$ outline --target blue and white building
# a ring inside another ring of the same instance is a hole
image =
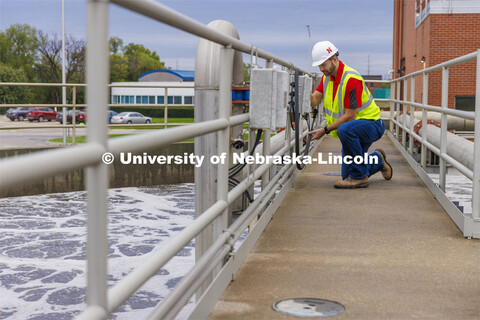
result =
[[[194,104],[194,71],[176,70],[154,70],[141,75],[138,82],[116,82],[112,83],[111,94],[111,104],[157,104],[164,105],[164,104],[180,106],[184,105],[186,106]],[[165,101],[165,92],[167,89],[167,101]]]

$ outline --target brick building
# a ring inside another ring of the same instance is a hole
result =
[[[477,51],[480,47],[480,1],[476,0],[394,0],[394,30],[393,61],[394,79],[413,72]],[[474,110],[475,80],[476,62],[471,62],[462,65],[449,68],[449,84],[448,107],[471,111]],[[441,106],[441,70],[429,74],[429,87],[428,104],[437,106]],[[415,78],[415,101],[421,103],[422,99],[422,76]],[[403,96],[403,87],[401,91]]]
[[[380,83],[376,83],[368,83],[366,84],[370,92],[373,94],[375,89],[382,89],[382,84]],[[362,75],[362,76],[364,79],[365,80],[382,80],[382,75]]]

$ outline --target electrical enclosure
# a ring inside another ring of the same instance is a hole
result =
[[[298,87],[299,101],[300,107],[299,109],[301,114],[308,113],[311,111],[310,100],[311,102],[312,86],[312,78],[306,75],[304,75],[299,77],[299,89]]]
[[[286,126],[287,116],[287,102],[289,87],[289,73],[285,71],[277,70],[277,88],[276,92],[277,92],[275,116],[275,129],[278,130]]]
[[[277,88],[276,84],[277,80],[277,74],[273,68],[266,68],[264,69],[256,68],[251,69],[250,90],[250,103],[249,107],[250,119],[250,128],[255,129],[268,129],[275,130],[275,106],[277,98]]]

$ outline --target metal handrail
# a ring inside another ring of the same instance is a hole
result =
[[[413,153],[413,138],[426,148],[421,149],[421,166],[425,171],[426,165],[426,149],[430,150],[440,157],[440,165],[439,184],[438,188],[431,183],[431,179],[414,167],[430,189],[437,197],[444,208],[467,237],[480,237],[480,50],[404,76],[391,80],[390,117],[391,124],[390,129],[390,135],[392,139],[401,140],[403,149],[407,148],[406,142],[407,138],[406,134],[410,135],[409,147],[405,155]],[[461,64],[476,61],[476,71],[475,112],[452,109],[448,108],[448,88],[449,68]],[[447,115],[455,116],[475,121],[474,141],[473,168],[468,168],[447,152]],[[463,216],[451,203],[445,196],[446,181],[446,166],[447,162],[472,181],[472,217]],[[428,105],[428,74],[438,70],[442,70],[442,85],[441,106]],[[427,111],[441,113],[440,136],[440,147],[435,146],[427,140]],[[414,103],[415,91],[415,76],[423,75],[423,90],[422,103]],[[414,117],[413,112],[417,108],[422,109],[422,123],[426,125],[422,127],[422,136],[414,132]],[[406,106],[411,106],[409,124],[406,120]],[[405,100],[408,92],[407,80],[410,80],[410,101]],[[402,82],[404,88],[403,92],[404,100],[400,100],[400,89]],[[403,110],[399,110],[399,104],[403,106]]]
[[[477,52],[472,52],[472,53],[453,59],[447,61],[431,67],[417,71],[411,73],[402,77],[396,78],[391,80],[391,82],[396,82],[404,80],[418,75],[427,74],[436,71],[440,70],[443,68],[447,68],[468,62],[475,61],[477,58]]]

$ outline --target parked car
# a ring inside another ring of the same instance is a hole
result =
[[[51,121],[56,119],[58,113],[51,108],[43,107],[36,107],[38,108],[33,108],[29,111],[27,112],[26,117],[30,122],[37,120],[40,122],[42,122],[45,120]]]
[[[86,112],[82,110],[76,110],[76,123],[82,123],[86,124]],[[67,116],[66,121],[68,124],[72,124],[72,120],[73,110],[69,110],[67,113]],[[56,120],[61,123],[63,123],[63,113],[58,113]]]
[[[76,123],[81,123],[86,124],[87,120],[86,121],[87,116],[86,112],[82,110],[77,110],[76,113]],[[72,123],[72,113],[67,116],[67,121],[70,123]]]
[[[19,121],[23,121],[26,117],[27,113],[32,109],[29,107],[20,107],[18,108],[9,108],[6,113],[6,116],[12,121],[16,120],[17,119]]]
[[[108,112],[108,122],[109,124],[113,122],[111,122],[113,116],[119,115],[118,114],[118,113],[114,111],[110,110]]]
[[[150,117],[146,117],[141,114],[137,112],[124,112],[112,117],[111,122],[113,124],[129,124],[142,123],[146,123],[148,124],[152,122],[152,120]]]
[[[63,124],[63,113],[59,112],[60,113],[57,113],[56,121],[62,124]]]

